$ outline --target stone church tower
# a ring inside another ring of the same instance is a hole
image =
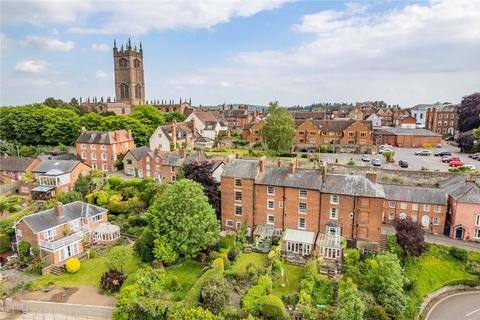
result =
[[[144,104],[145,100],[144,74],[143,63],[143,51],[141,41],[138,51],[136,45],[132,49],[130,38],[125,47],[122,45],[119,50],[116,46],[116,41],[114,41],[113,53],[114,59],[115,89],[116,101],[123,102],[132,105]]]

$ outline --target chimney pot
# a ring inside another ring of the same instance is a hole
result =
[[[289,173],[291,174],[295,174],[295,173],[297,166],[297,159],[295,158],[293,159],[292,159],[290,164],[289,167]]]
[[[366,178],[371,181],[371,182],[376,183],[377,178],[377,174],[374,172],[367,172],[366,174]]]
[[[326,181],[327,169],[326,162],[323,162],[322,167],[322,182],[325,182]]]
[[[259,166],[260,172],[264,172],[266,163],[266,158],[267,157],[263,156],[259,159]]]
[[[55,205],[55,212],[57,217],[62,217],[64,212],[63,211],[63,203],[61,202],[56,202]]]

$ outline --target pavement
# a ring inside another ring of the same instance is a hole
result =
[[[452,152],[452,155],[458,156],[463,163],[473,165],[477,168],[480,168],[480,161],[475,160],[468,157],[468,154],[460,153],[460,149],[443,141],[441,148],[437,148],[431,149],[432,155],[430,156],[418,156],[414,155],[415,151],[421,150],[421,148],[404,148],[394,147],[393,149],[395,152],[394,156],[395,163],[387,163],[382,155],[377,152],[373,155],[369,155],[371,159],[375,158],[379,158],[382,163],[381,167],[389,169],[416,170],[420,170],[424,167],[431,171],[448,171],[449,166],[441,161],[441,157],[437,157],[433,155],[436,152],[441,151],[448,151]],[[365,162],[361,161],[362,154],[337,153],[333,154],[319,154],[320,159],[326,161],[329,163],[335,163],[336,158],[341,163],[347,163],[352,158],[357,166],[372,166],[371,162]],[[404,160],[408,162],[410,168],[401,168],[398,164],[398,160]]]
[[[441,299],[435,303],[428,313],[425,319],[428,320],[480,320],[480,291],[473,291],[469,292],[464,292],[451,295]]]

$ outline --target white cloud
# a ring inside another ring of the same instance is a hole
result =
[[[73,41],[62,41],[58,39],[54,38],[43,37],[35,36],[27,36],[23,42],[25,44],[32,47],[37,48],[44,50],[51,51],[67,52],[73,49],[75,45]]]
[[[184,28],[193,29],[210,28],[218,24],[227,22],[235,17],[248,17],[265,10],[271,10],[279,7],[287,0],[260,0],[254,1],[232,0],[218,1],[199,0],[195,1],[174,1],[168,2],[146,1],[118,1],[114,3],[109,1],[63,1],[59,2],[43,1],[2,1],[2,9],[6,24],[19,24],[26,23],[42,25],[49,24],[62,24],[70,27],[71,31],[83,33],[102,34],[127,34],[137,35],[144,34],[150,31],[163,31]],[[92,27],[88,26],[90,18],[99,15],[105,17],[104,23],[99,26]]]
[[[109,78],[108,72],[107,74],[105,71],[101,70],[97,70],[95,74],[95,78],[101,80]]]
[[[40,60],[27,60],[19,62],[15,65],[15,70],[27,73],[38,73],[36,74],[44,73],[47,69],[48,63],[44,61]]]
[[[110,46],[108,44],[102,43],[92,43],[91,47],[89,48],[93,51],[100,52],[106,52],[110,50]]]

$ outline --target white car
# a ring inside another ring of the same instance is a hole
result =
[[[464,168],[466,168],[472,170],[476,170],[476,167],[475,166],[470,164],[466,164],[466,165],[461,166]]]

